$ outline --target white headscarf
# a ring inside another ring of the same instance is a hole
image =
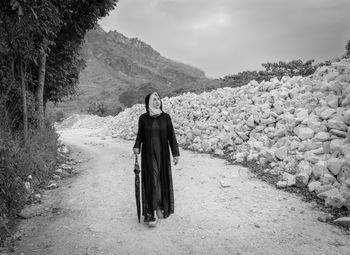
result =
[[[153,100],[156,95],[159,97],[158,93],[157,92],[153,92],[155,93],[152,93],[149,99],[148,107],[150,116],[153,117],[160,115],[162,112],[163,111],[159,108],[157,108],[153,107]]]

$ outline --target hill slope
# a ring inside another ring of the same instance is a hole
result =
[[[87,32],[82,53],[87,63],[87,67],[81,72],[78,94],[71,99],[58,106],[68,112],[79,112],[86,109],[91,102],[101,101],[108,106],[112,112],[116,112],[124,108],[143,101],[143,99],[146,94],[155,90],[159,91],[162,96],[176,95],[188,91],[202,91],[209,88],[214,88],[218,86],[218,81],[208,79],[202,70],[163,57],[149,45],[135,38],[128,38],[121,34],[115,31],[106,32],[100,28]]]

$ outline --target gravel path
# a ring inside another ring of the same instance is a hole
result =
[[[68,129],[61,133],[61,138],[71,149],[73,158],[83,162],[75,166],[79,174],[62,182],[60,188],[46,193],[43,202],[47,204],[46,211],[42,215],[23,221],[20,227],[25,234],[15,254],[62,254],[66,255],[97,254],[271,254],[350,254],[350,237],[337,227],[317,221],[317,217],[323,214],[315,208],[315,204],[305,203],[297,196],[278,190],[258,180],[245,168],[233,165],[226,165],[225,161],[206,154],[198,154],[188,151],[181,150],[180,163],[173,168],[175,200],[175,213],[165,220],[161,220],[156,228],[149,229],[144,223],[138,224],[134,199],[134,177],[133,168],[134,158],[131,152],[132,142],[116,139],[90,136],[86,130]]]

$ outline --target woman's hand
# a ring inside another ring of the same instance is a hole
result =
[[[179,160],[179,157],[175,157],[173,158],[174,162],[174,165],[177,165]]]
[[[138,148],[133,148],[133,152],[135,155],[140,154],[140,149]]]

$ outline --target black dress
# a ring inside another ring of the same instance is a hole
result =
[[[147,113],[141,115],[139,119],[138,130],[134,148],[141,148],[141,178],[142,200],[142,215],[146,218],[153,216],[154,211],[158,208],[163,209],[164,218],[167,218],[170,214],[174,213],[174,200],[172,174],[171,169],[170,152],[169,147],[170,147],[173,157],[179,156],[179,150],[170,116],[166,113],[162,112],[158,117],[154,118]]]

